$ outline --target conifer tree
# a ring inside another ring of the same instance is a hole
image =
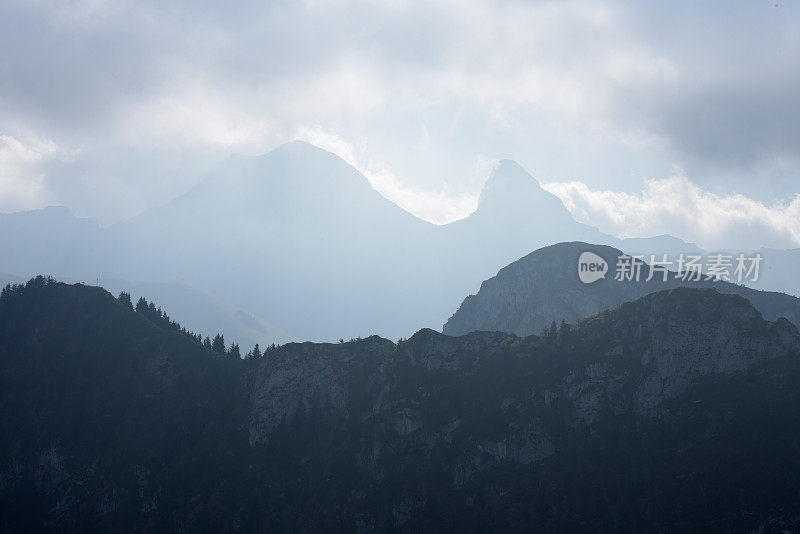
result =
[[[131,310],[133,310],[133,306],[130,293],[123,291],[119,294],[118,300],[124,305]]]
[[[224,336],[218,333],[214,338],[212,344],[212,350],[218,353],[222,354],[226,354],[226,349],[224,340]]]

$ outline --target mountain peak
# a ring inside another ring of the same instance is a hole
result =
[[[298,139],[284,143],[273,149],[270,153],[307,153],[317,152],[318,153],[329,153],[329,152],[306,141]]]
[[[539,220],[544,220],[548,219],[562,224],[574,224],[574,221],[559,198],[544,190],[536,179],[530,174],[518,163],[509,159],[503,159],[498,164],[485,184],[481,192],[476,213],[488,213],[497,218],[528,218],[532,216]]]
[[[303,140],[294,140],[280,145],[263,156],[264,159],[283,165],[312,170],[316,175],[340,172],[353,172],[358,173],[358,171],[336,154]]]
[[[783,316],[795,323],[800,323],[800,299],[781,294],[761,292],[726,281],[686,280],[671,275],[665,280],[659,276],[649,277],[650,269],[646,262],[642,263],[638,280],[618,280],[613,272],[621,251],[605,245],[594,245],[582,242],[568,242],[541,248],[501,269],[497,275],[484,281],[477,294],[468,296],[444,326],[443,333],[450,335],[459,335],[478,330],[494,330],[507,332],[522,336],[538,333],[553,321],[572,322],[631,301],[658,290],[672,289],[679,286],[691,286],[697,288],[715,287],[726,294],[732,293],[747,298],[769,321]],[[605,260],[608,276],[586,285],[579,279],[578,262],[582,252],[591,252]],[[662,295],[656,299],[676,299],[686,294],[677,292],[668,297]],[[746,301],[733,299],[727,303]]]
[[[507,159],[503,159],[498,164],[485,184],[480,195],[479,206],[501,198],[505,200],[524,194],[544,192],[537,180],[526,171],[523,167],[513,160]]]

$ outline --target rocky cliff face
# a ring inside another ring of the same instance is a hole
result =
[[[712,289],[679,288],[657,292],[546,335],[523,338],[502,333],[478,331],[456,338],[425,329],[397,345],[377,337],[339,345],[306,343],[285,345],[260,362],[254,374],[251,443],[263,442],[280,421],[293,416],[301,405],[308,410],[314,401],[342,411],[353,410],[353,399],[370,397],[369,410],[362,417],[393,421],[398,414],[415,428],[423,428],[418,407],[405,407],[393,415],[384,413],[383,401],[398,389],[409,387],[405,382],[431,385],[433,390],[444,388],[447,380],[467,381],[496,371],[490,369],[511,354],[522,363],[518,370],[533,374],[547,352],[550,368],[562,370],[539,390],[532,384],[525,387],[526,394],[541,395],[546,406],[559,397],[570,402],[575,420],[589,423],[584,408],[600,398],[608,400],[627,390],[632,392],[618,408],[645,415],[655,415],[660,405],[683,392],[706,375],[742,373],[754,365],[800,352],[797,328],[787,320],[766,321],[746,298]],[[445,425],[430,431],[440,435],[459,413],[444,418]],[[499,404],[514,402],[509,396]],[[421,388],[412,397],[420,398]],[[524,396],[516,401],[524,404]]]
[[[336,435],[356,457],[350,468],[362,478],[348,506],[362,507],[363,524],[389,528],[404,528],[424,522],[442,492],[482,506],[497,506],[519,496],[521,479],[514,475],[500,483],[508,469],[530,469],[540,473],[560,463],[574,461],[572,446],[586,447],[580,435],[601,436],[622,423],[651,427],[669,419],[676,406],[704,402],[703,383],[707,380],[737,380],[788,362],[796,366],[800,345],[797,329],[786,320],[766,321],[746,299],[711,289],[680,288],[656,293],[544,336],[522,338],[497,332],[478,332],[455,338],[426,329],[396,346],[378,338],[338,345],[286,345],[256,365],[250,442],[273,452],[281,448],[271,443],[285,432],[278,427],[298,413]],[[369,498],[377,491],[392,495],[389,513],[384,517],[369,508]],[[641,446],[650,446],[654,436],[633,434],[629,438]],[[326,462],[312,454],[304,460],[321,468]],[[626,439],[626,430],[610,439]],[[442,486],[432,486],[429,477],[437,479]],[[735,398],[738,393],[733,388],[727,393]]]
[[[352,390],[354,377],[374,374],[383,360],[396,349],[393,343],[376,335],[358,342],[335,344],[325,344],[303,343],[286,345],[271,352],[269,357],[262,360],[253,374],[250,385],[253,410],[249,429],[250,443],[254,445],[267,441],[272,430],[282,422],[293,418],[299,410],[304,411],[309,409],[316,403],[323,403],[335,410],[346,411],[353,399]]]
[[[450,335],[461,335],[475,330],[500,331],[523,335],[537,334],[553,322],[572,322],[582,317],[587,317],[655,291],[681,286],[700,287],[717,287],[720,291],[743,295],[769,320],[784,316],[795,324],[800,324],[800,299],[783,294],[759,291],[724,281],[681,281],[670,275],[666,283],[659,272],[648,282],[649,266],[642,263],[640,281],[615,281],[614,270],[621,251],[611,247],[577,242],[558,244],[540,249],[501,269],[496,276],[483,282],[477,294],[468,296],[443,327],[443,333]],[[578,258],[584,251],[590,251],[605,259],[610,271],[604,278],[590,284],[581,283],[578,276]]]
[[[396,344],[377,336],[338,344],[293,343],[268,350],[261,358],[242,361],[212,355],[184,335],[162,330],[99,289],[55,284],[0,299],[0,517],[2,530],[226,529],[244,531],[414,531],[418,530],[607,531],[741,530],[796,526],[800,502],[793,473],[800,472],[800,414],[800,340],[797,329],[786,320],[767,321],[746,299],[711,289],[681,288],[658,292],[540,336],[521,337],[497,332],[476,332],[456,338],[425,329]]]
[[[628,399],[630,409],[644,415],[654,416],[665,402],[681,394],[698,381],[709,375],[742,373],[756,364],[799,352],[797,328],[784,318],[771,322],[765,321],[749,301],[738,295],[720,293],[714,289],[694,289],[682,287],[654,293],[578,324],[575,333],[599,355],[583,372],[594,386],[601,384],[605,399],[619,394],[623,388],[634,386]],[[628,374],[624,381],[610,370],[625,367]]]

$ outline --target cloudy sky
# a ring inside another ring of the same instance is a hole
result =
[[[303,139],[335,152],[364,172],[379,191],[416,215],[438,224],[457,219],[474,210],[480,188],[498,159],[514,158],[563,201],[578,219],[624,237],[669,232],[709,247],[761,243],[779,247],[800,245],[800,2],[779,0],[730,2],[561,2],[442,0],[243,2],[232,4],[196,0],[183,2],[0,0],[0,213],[60,204],[109,224],[184,192],[211,166],[233,153],[260,154],[292,139]]]

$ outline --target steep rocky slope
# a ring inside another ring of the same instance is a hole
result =
[[[724,292],[743,295],[768,319],[785,317],[795,324],[800,324],[800,299],[780,293],[760,291],[725,281],[684,281],[676,278],[672,272],[664,282],[662,272],[656,272],[651,280],[647,281],[650,267],[642,261],[640,279],[617,281],[615,275],[616,259],[624,253],[612,247],[578,242],[557,244],[539,249],[501,269],[495,276],[483,282],[477,294],[468,296],[443,327],[443,333],[450,335],[461,335],[475,330],[501,331],[523,335],[537,334],[553,322],[572,322],[582,317],[588,317],[625,302],[629,302],[654,291],[681,286],[702,287],[715,287]],[[578,274],[578,258],[585,251],[593,252],[605,260],[610,271],[605,277],[590,284],[581,283]]]

